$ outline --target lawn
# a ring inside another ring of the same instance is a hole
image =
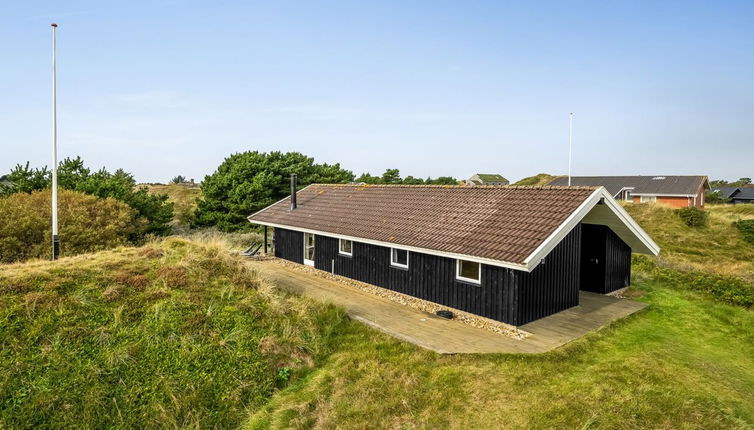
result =
[[[688,231],[672,211],[646,204],[629,208],[664,248],[662,260],[637,259],[630,295],[651,305],[641,312],[545,355],[514,355],[442,356],[410,345],[348,320],[340,310],[281,292],[261,281],[239,258],[229,254],[222,237],[197,235],[192,239],[173,238],[136,248],[125,248],[63,259],[57,263],[35,262],[0,266],[0,427],[97,427],[393,428],[572,428],[595,429],[650,428],[754,428],[754,309],[729,303],[725,296],[701,287],[729,276],[714,266],[736,267],[735,279],[749,279],[751,266],[740,260],[753,251],[730,225],[735,218],[748,216],[745,209],[723,207],[710,210],[710,226]]]
[[[439,356],[390,339],[361,326],[350,325],[327,362],[306,377],[276,395],[269,404],[251,416],[246,428],[561,428],[752,428],[754,424],[754,311],[720,303],[688,291],[670,289],[648,279],[635,280],[637,299],[652,304],[647,310],[551,353],[540,355]]]

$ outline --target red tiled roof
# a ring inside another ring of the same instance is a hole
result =
[[[269,224],[316,231],[429,250],[470,256],[523,265],[525,259],[538,247],[583,203],[596,191],[597,187],[447,186],[369,185],[327,185],[313,184],[297,193],[298,208],[290,211],[290,198],[285,199],[249,217],[252,223]]]

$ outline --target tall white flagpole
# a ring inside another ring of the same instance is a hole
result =
[[[573,128],[573,115],[572,111],[569,115],[569,150],[568,173],[568,186],[571,186],[572,160],[572,140],[573,132],[572,134]]]
[[[52,70],[53,74],[52,81],[52,190],[52,260],[56,260],[59,255],[58,220],[57,194],[58,190],[57,177],[57,169],[58,165],[57,158],[57,126],[56,103],[56,34],[57,24],[52,22]]]

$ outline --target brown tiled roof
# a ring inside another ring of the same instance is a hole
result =
[[[595,191],[595,187],[441,186],[364,185],[324,185],[314,184],[297,193],[298,208],[291,212],[289,197],[249,217],[252,223],[271,224],[311,230],[430,250],[490,259],[509,263],[520,264]]]

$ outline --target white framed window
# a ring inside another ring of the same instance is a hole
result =
[[[391,266],[406,269],[409,267],[409,251],[395,248],[391,248]]]
[[[353,244],[351,240],[341,239],[339,239],[339,254],[341,255],[348,256],[352,256],[353,250]]]
[[[477,284],[481,284],[481,263],[458,259],[457,261],[456,274],[456,279],[466,282]]]
[[[657,199],[656,196],[640,196],[640,202],[643,203],[655,203]]]
[[[311,233],[304,233],[304,264],[311,266],[314,266],[315,242],[315,235]]]

